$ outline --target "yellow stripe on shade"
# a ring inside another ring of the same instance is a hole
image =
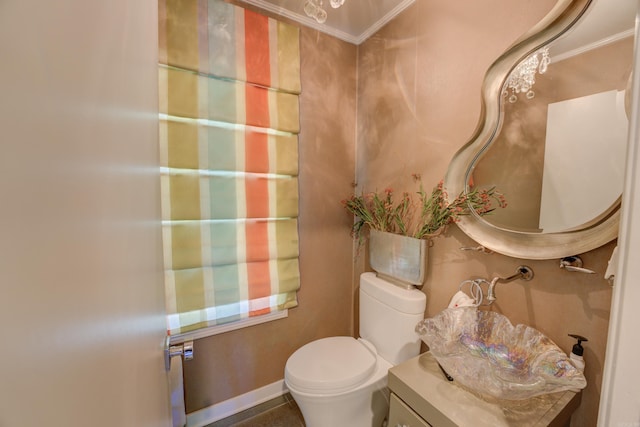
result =
[[[167,34],[163,41],[167,44],[159,47],[163,51],[162,57],[166,57],[168,65],[194,70],[198,70],[199,61],[198,44],[198,1],[192,0],[159,0],[165,2],[166,16],[164,31]]]
[[[278,21],[277,26],[277,36],[278,75],[279,87],[286,91],[298,94],[301,92],[300,73],[300,69],[299,28]]]

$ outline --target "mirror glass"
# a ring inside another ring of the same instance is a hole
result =
[[[602,1],[592,5],[581,22],[560,38],[546,46],[543,59],[542,52],[528,61],[534,61],[531,67],[518,66],[510,76],[513,81],[535,78],[535,83],[528,89],[525,84],[524,90],[505,87],[502,100],[503,117],[500,131],[482,156],[471,166],[473,183],[480,186],[496,186],[506,197],[510,208],[497,210],[483,219],[495,226],[511,230],[541,233],[559,232],[585,228],[607,217],[619,204],[623,182],[629,111],[624,106],[632,68],[634,10],[627,8],[629,20],[624,20],[624,4],[631,6],[631,2],[623,1],[618,5]]]
[[[617,237],[628,129],[636,4],[627,0],[563,0],[534,28],[499,58],[488,71],[483,88],[484,114],[474,136],[453,158],[444,183],[450,195],[474,188],[495,187],[506,196],[508,206],[483,217],[472,215],[458,223],[464,232],[486,248],[518,258],[541,259],[559,258],[591,250]]]

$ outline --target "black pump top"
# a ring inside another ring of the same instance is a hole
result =
[[[581,344],[583,342],[589,341],[588,340],[588,339],[582,336],[573,334],[567,334],[571,337],[576,339],[577,343],[573,345],[572,352],[573,353],[579,356],[582,356],[584,350]]]

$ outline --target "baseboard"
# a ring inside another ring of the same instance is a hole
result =
[[[251,391],[244,394],[197,411],[187,415],[187,427],[203,427],[253,407],[262,403],[286,394],[288,391],[283,379],[273,383]]]

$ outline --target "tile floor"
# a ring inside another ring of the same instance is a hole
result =
[[[302,415],[298,407],[289,393],[285,395],[239,413],[227,418],[215,422],[205,427],[305,427]]]

